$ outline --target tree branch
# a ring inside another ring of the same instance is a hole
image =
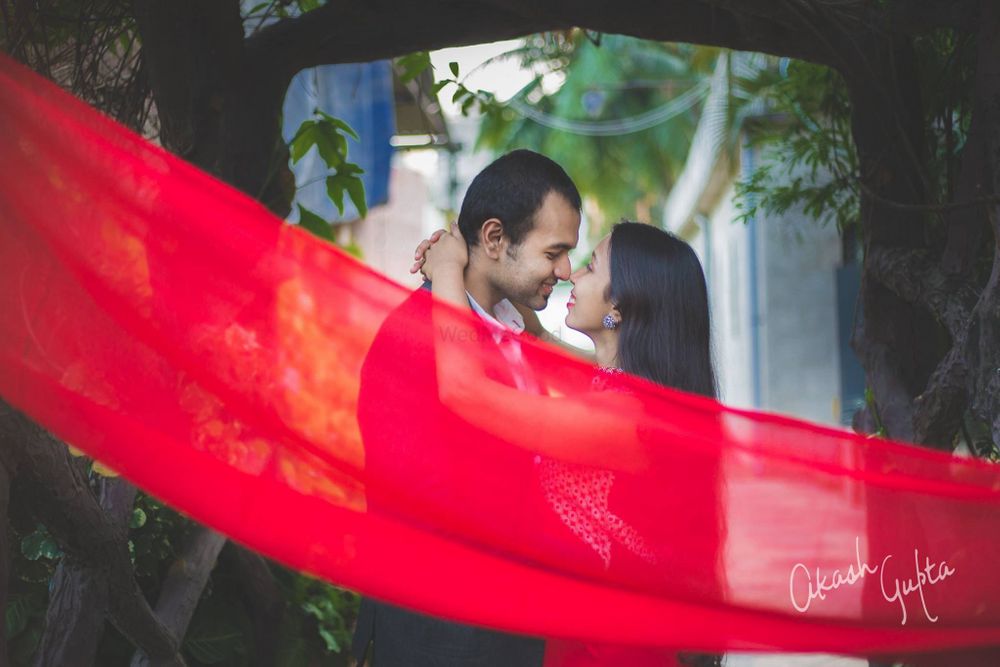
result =
[[[915,408],[913,441],[919,444],[930,445],[945,451],[952,451],[953,439],[960,426],[967,400],[968,365],[966,361],[967,349],[967,335],[963,335],[955,341],[951,349],[935,370],[928,383],[927,389],[914,400]]]
[[[220,552],[226,541],[225,537],[204,526],[196,525],[179,556],[172,566],[164,583],[155,609],[156,615],[165,628],[176,637],[184,637],[199,600]],[[131,662],[131,667],[140,667],[170,665],[157,656],[148,657],[144,652],[138,650]]]
[[[877,402],[876,406],[886,436],[903,441],[912,441],[914,409],[907,390],[901,379],[899,368],[887,346],[866,336],[863,325],[856,325],[851,341],[852,346],[859,358],[865,370],[867,386],[871,388]],[[870,432],[871,423],[867,423],[863,432]],[[872,415],[867,415],[865,421],[869,422]]]
[[[269,667],[275,663],[278,645],[279,631],[286,605],[284,595],[276,581],[267,562],[260,555],[230,541],[225,553],[230,558],[240,579],[243,602],[253,623],[255,651],[251,664],[260,667]]]
[[[992,271],[977,307],[977,317],[970,332],[969,364],[973,374],[971,385],[972,397],[970,408],[974,415],[992,428],[994,443],[1000,443],[1000,350],[996,343],[1000,335],[1000,206],[993,205],[987,213],[992,226],[994,247]],[[986,164],[991,170],[987,182],[992,194],[1000,193],[1000,97],[1000,9],[995,2],[983,2],[979,20],[980,28],[977,38],[977,67],[975,83],[976,113],[984,123],[982,130],[986,153]]]
[[[92,569],[103,572],[109,583],[109,611],[113,624],[134,644],[172,665],[184,665],[178,652],[179,642],[154,615],[136,582],[123,531],[112,524],[92,493],[65,446],[48,433],[5,403],[0,402],[0,436],[7,447],[18,448],[20,464],[19,472],[31,477],[39,491],[32,499],[34,509],[47,528],[67,554]]]
[[[66,556],[60,563],[50,585],[50,600],[46,615],[45,631],[33,662],[39,667],[58,664],[93,664],[104,628],[105,618],[109,605],[109,585],[105,571],[88,567],[87,564],[72,556]],[[100,503],[112,524],[121,535],[126,533],[137,489],[132,484],[121,478],[101,478]]]
[[[108,584],[107,579],[74,557],[68,555],[63,557],[50,582],[49,604],[46,611],[45,630],[33,659],[34,667],[44,667],[50,665],[94,664],[99,643],[104,630],[108,605]]]
[[[867,269],[874,278],[908,302],[925,308],[948,329],[953,341],[964,338],[978,297],[978,288],[960,278],[949,277],[933,262],[925,251],[879,246],[872,246],[867,253],[865,263]]]
[[[0,528],[0,581],[0,609],[7,609],[10,569],[10,561],[11,545],[8,541],[9,530],[7,530],[11,483],[13,476],[13,469],[7,465],[6,457],[0,457]],[[0,661],[5,661],[8,654],[7,647],[6,624],[0,626]],[[0,435],[0,448],[7,449],[7,444]]]
[[[509,39],[543,31],[561,30],[576,26],[593,30],[664,41],[680,41],[764,52],[828,63],[833,57],[800,30],[792,30],[776,22],[741,11],[720,8],[698,0],[677,0],[667,3],[644,0],[623,0],[612,5],[600,0],[549,2],[544,3],[503,0],[455,1],[376,3],[363,0],[330,3],[296,18],[284,20],[263,29],[246,41],[247,60],[253,70],[269,72],[271,78],[286,82],[300,69],[323,64],[368,61],[396,56],[415,51]]]
[[[508,10],[497,9],[488,3],[444,1],[415,3],[409,2],[388,3],[352,0],[345,2],[332,2],[301,16],[283,20],[264,28],[246,40],[247,62],[254,70],[266,72],[285,82],[304,68],[333,63],[365,62],[397,56],[416,51],[473,44],[512,38],[546,30],[572,27],[571,18],[560,21],[536,17],[527,18]]]

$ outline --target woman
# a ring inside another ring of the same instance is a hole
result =
[[[707,290],[700,263],[690,247],[675,236],[646,224],[622,222],[600,241],[587,264],[573,273],[566,325],[587,335],[594,343],[598,373],[595,386],[603,390],[596,399],[602,402],[631,400],[615,378],[625,372],[662,385],[714,398],[717,384],[711,358]],[[563,441],[575,446],[566,452],[550,451],[539,472],[541,485],[552,510],[572,532],[609,568],[613,559],[640,564],[656,557],[643,543],[642,536],[614,513],[614,471],[600,468],[614,458],[615,470],[627,472],[632,464],[638,469],[645,466],[646,447],[616,423],[613,450],[587,451],[578,445],[585,434],[572,432],[575,425],[593,432],[594,424],[585,401],[560,404],[558,420],[550,420],[559,433],[539,433],[538,442]],[[482,428],[518,428],[519,424],[537,422],[538,405],[530,406],[512,390],[497,383],[484,383],[464,365],[448,358],[448,346],[443,346],[438,363],[442,399],[462,412],[463,399],[469,400],[468,419],[483,419]],[[551,639],[546,648],[546,667],[582,667],[588,665],[719,665],[719,656],[694,655],[681,658],[659,651]],[[467,260],[467,246],[455,230],[449,234],[439,234],[418,246],[416,266],[431,281],[435,296],[468,307],[469,303],[462,277]],[[494,410],[473,409],[473,403],[492,405]],[[599,489],[605,489],[601,502],[595,499]],[[535,415],[518,413],[534,409]]]

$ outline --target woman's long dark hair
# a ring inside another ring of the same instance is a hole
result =
[[[670,233],[646,224],[624,221],[614,226],[610,239],[610,298],[621,314],[618,349],[618,364],[623,370],[669,387],[714,398],[718,396],[716,377],[712,361],[709,311],[706,282],[699,259],[688,244]],[[677,656],[681,663],[690,667],[721,667],[722,655],[682,652]]]
[[[712,362],[709,313],[706,281],[698,258],[687,243],[670,233],[647,224],[625,221],[615,225],[610,235],[610,298],[621,314],[618,349],[618,363],[623,370],[669,387],[714,398],[717,394],[716,376]]]

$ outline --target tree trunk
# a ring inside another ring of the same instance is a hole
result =
[[[259,63],[255,66],[247,61],[239,3],[234,0],[207,3],[200,0],[176,0],[172,2],[137,0],[134,5],[137,24],[142,38],[148,78],[161,123],[161,141],[163,146],[260,200],[280,216],[287,215],[294,190],[294,180],[288,167],[288,151],[280,132],[281,107],[289,80],[270,75],[271,70]]]
[[[850,92],[852,107],[852,129],[858,152],[862,182],[861,219],[864,254],[859,314],[852,343],[866,370],[867,383],[873,392],[877,419],[889,437],[912,441],[914,429],[914,399],[923,389],[943,353],[941,347],[942,332],[930,314],[905,301],[878,280],[872,261],[879,248],[922,249],[926,240],[922,215],[886,202],[917,205],[926,203],[927,183],[922,110],[914,57],[908,38],[873,35],[867,47],[845,44],[845,52],[855,58],[843,73]]]
[[[27,475],[35,492],[30,501],[36,514],[69,557],[104,575],[108,581],[109,614],[112,621],[125,637],[148,653],[173,665],[184,665],[178,652],[179,641],[154,615],[137,584],[127,547],[127,535],[112,523],[94,496],[77,463],[63,444],[5,403],[0,402],[0,434],[17,453],[19,464],[18,473]]]
[[[174,637],[183,638],[219,554],[226,541],[225,537],[201,525],[197,525],[192,532],[164,582],[155,609],[156,617]],[[166,667],[174,663],[159,657],[149,657],[141,651],[137,651],[131,662],[132,667]]]
[[[11,486],[13,475],[13,468],[12,461],[8,461],[9,455],[8,444],[0,433],[0,449],[4,450],[0,455],[0,609],[7,610],[9,584],[11,575],[10,568],[10,555],[12,547],[8,540],[9,533],[7,529]],[[0,666],[7,666],[7,647],[6,624],[0,624]]]
[[[250,663],[255,667],[270,667],[275,664],[281,622],[284,615],[286,603],[283,593],[277,584],[265,559],[256,553],[230,542],[226,552],[231,559],[240,580],[244,606],[247,610],[253,625],[255,651]]]
[[[971,411],[976,418],[987,425],[992,434],[993,443],[1000,445],[1000,319],[1000,206],[995,201],[982,209],[993,233],[992,245],[993,257],[991,273],[976,310],[970,333],[969,348]],[[980,133],[979,137],[985,167],[980,174],[982,194],[997,195],[1000,191],[1000,10],[994,2],[984,2],[981,10],[975,95],[976,102],[973,113],[978,117]]]
[[[109,603],[109,584],[107,575],[104,571],[90,567],[78,558],[67,556],[62,560],[50,585],[50,600],[46,615],[45,631],[34,660],[36,667],[51,665],[79,665],[83,667],[95,664],[96,654],[104,629]],[[137,488],[121,478],[101,478],[100,503],[115,528],[123,534],[127,531]]]

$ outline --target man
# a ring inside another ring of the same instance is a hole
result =
[[[448,524],[461,527],[464,516],[489,517],[493,507],[510,511],[510,503],[531,502],[532,489],[502,489],[503,480],[464,480],[448,467],[466,471],[485,450],[501,451],[504,445],[478,433],[443,409],[437,399],[433,328],[428,295],[415,293],[387,318],[373,342],[362,369],[357,417],[365,444],[369,510],[418,522],[425,518],[430,529],[441,529],[433,520],[448,515]],[[499,380],[526,391],[533,391],[530,374],[519,363],[519,345],[497,334],[506,328],[520,334],[526,324],[521,314],[544,308],[555,284],[571,275],[569,253],[578,242],[581,201],[575,185],[560,166],[540,154],[520,149],[495,160],[471,182],[457,224],[469,247],[469,262],[464,274],[470,305],[492,333],[478,341],[486,354],[503,354],[510,372]],[[541,666],[545,647],[541,639],[522,637],[437,619],[365,598],[362,604],[353,644],[355,657],[362,661],[371,643],[374,667]],[[447,444],[456,440],[469,445],[457,449]],[[461,508],[455,517],[447,514],[451,508]],[[486,491],[492,481],[495,492]]]

